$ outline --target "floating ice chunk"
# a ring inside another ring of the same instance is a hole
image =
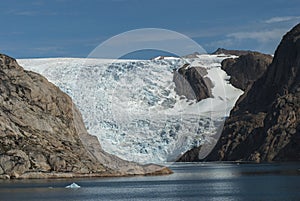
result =
[[[65,187],[66,188],[79,188],[81,187],[77,184],[73,182],[73,183]]]

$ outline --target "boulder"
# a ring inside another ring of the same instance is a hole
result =
[[[254,81],[255,81],[261,77],[271,63],[273,58],[271,55],[264,54],[256,52],[251,52],[244,55],[242,55],[237,58],[231,58],[223,60],[221,64],[222,65],[222,69],[230,76],[230,83],[237,88],[238,88],[244,91],[249,88],[250,88]]]
[[[175,90],[178,95],[183,96],[190,100],[195,100],[200,101],[207,98],[212,97],[212,90],[213,84],[211,80],[207,77],[204,76],[208,74],[207,73],[206,69],[201,67],[190,67],[187,63],[180,68],[176,71],[174,71],[173,81],[174,81],[176,87]]]

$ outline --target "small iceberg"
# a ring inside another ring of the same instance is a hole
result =
[[[65,187],[66,188],[80,188],[80,186],[78,184],[74,183],[71,184]]]

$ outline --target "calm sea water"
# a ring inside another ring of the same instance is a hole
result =
[[[300,163],[286,164],[227,164],[205,163],[187,163],[183,164],[171,164],[174,174],[166,176],[144,177],[108,178],[78,179],[67,180],[65,179],[57,180],[22,180],[0,181],[0,200],[6,201],[25,200],[35,200],[40,201],[44,200],[53,201],[60,200],[81,201],[85,200],[89,201],[102,200],[134,200],[138,201],[153,200],[175,201],[184,200],[233,201],[296,201],[300,200]],[[74,189],[67,189],[66,186],[73,182],[76,182],[82,188]]]

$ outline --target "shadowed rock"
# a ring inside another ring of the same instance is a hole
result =
[[[237,88],[241,89],[244,91],[248,88],[250,88],[254,81],[255,81],[261,77],[271,63],[273,58],[271,55],[268,55],[260,53],[255,52],[251,52],[234,59],[232,58],[226,59],[222,61],[222,68],[230,77],[230,83]]]
[[[201,67],[191,67],[187,64],[184,65],[184,66],[178,69],[178,71],[174,71],[173,81],[175,82],[175,86],[176,86],[175,90],[178,95],[183,96],[190,100],[195,100],[200,101],[207,98],[212,97],[212,90],[213,85],[211,81],[208,77],[203,77],[208,74],[207,73],[206,69]]]
[[[300,161],[300,23],[289,32],[284,36],[275,53],[273,61],[262,76],[252,84],[248,85],[245,81],[241,88],[247,88],[245,92],[239,99],[231,112],[230,116],[226,121],[220,138],[213,150],[204,160],[207,161],[249,161],[260,162],[283,161]],[[178,161],[201,161],[197,155],[201,150],[202,146],[186,152]],[[238,59],[228,60],[225,69],[233,67],[239,63],[245,62],[252,57],[255,58],[256,54],[250,53],[249,58],[244,58],[242,62]],[[239,74],[237,69],[232,75],[238,79]],[[247,57],[250,52],[242,52]],[[253,64],[260,64],[254,60]],[[225,53],[220,49],[219,53]],[[232,52],[224,52],[231,55]],[[241,76],[246,76],[243,72]]]
[[[224,160],[228,160],[233,161],[238,160],[262,162],[263,161],[300,161],[300,23],[289,32],[285,35],[277,49],[272,63],[268,68],[265,74],[253,84],[250,90],[240,97],[234,108],[231,112],[230,117],[226,120],[223,132],[220,139],[212,152],[206,159],[207,161]]]
[[[186,152],[175,161],[178,162],[196,162],[200,161],[199,158],[199,154],[200,152],[202,147],[200,146],[198,147],[196,147],[191,149]]]

